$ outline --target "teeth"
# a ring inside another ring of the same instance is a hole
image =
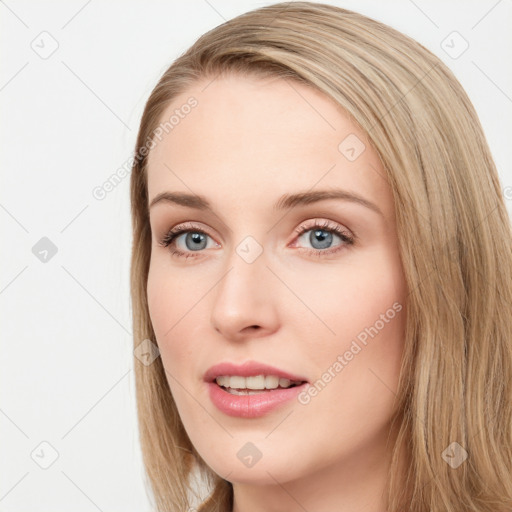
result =
[[[263,375],[256,376],[247,377],[237,376],[220,376],[216,378],[216,382],[220,386],[228,388],[237,389],[261,390],[266,389],[288,388],[293,384],[301,384],[301,381],[291,381],[288,379],[272,375],[267,376]]]
[[[225,389],[231,394],[236,395],[253,395],[261,393],[265,391],[249,390],[246,389],[240,390],[230,388]]]

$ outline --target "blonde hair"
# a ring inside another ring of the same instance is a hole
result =
[[[161,120],[163,110],[177,97],[200,79],[214,79],[221,73],[280,77],[313,87],[333,99],[367,133],[385,168],[394,199],[400,253],[409,292],[407,299],[406,339],[397,398],[402,419],[391,468],[387,495],[389,512],[445,512],[510,510],[512,499],[512,234],[497,172],[476,113],[465,92],[450,70],[421,44],[383,24],[357,13],[326,4],[294,2],[270,5],[236,17],[206,33],[168,68],[150,95],[141,120],[131,178],[131,197],[133,236],[131,287],[135,347],[144,339],[156,340],[148,312],[146,285],[151,254],[151,234],[148,212],[146,156],[143,149]],[[138,419],[144,464],[159,511],[185,511],[189,506],[191,469],[199,468],[213,492],[200,511],[232,511],[233,485],[210,470],[193,447],[185,431],[168,385],[160,357],[148,367],[135,361]],[[455,441],[468,453],[465,462],[455,469],[443,459],[443,452]],[[410,456],[404,481],[398,477],[398,454],[404,449]]]

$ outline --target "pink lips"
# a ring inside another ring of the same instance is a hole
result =
[[[251,395],[234,395],[226,391],[215,382],[216,377],[225,375],[232,376],[242,376],[273,375],[293,381],[306,381],[305,378],[262,363],[249,361],[241,365],[230,363],[220,363],[208,369],[203,378],[207,384],[210,398],[214,405],[222,412],[228,415],[245,418],[253,418],[262,416],[291,400],[308,386],[308,382],[286,389],[280,388],[273,390],[267,390]]]

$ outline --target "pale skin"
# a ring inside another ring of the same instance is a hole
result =
[[[182,421],[194,446],[213,471],[234,484],[234,512],[314,511],[319,512],[384,512],[383,494],[395,429],[390,433],[390,419],[394,410],[404,339],[406,286],[398,248],[393,197],[381,162],[365,135],[328,97],[306,86],[279,79],[232,76],[197,82],[171,104],[162,116],[165,120],[192,95],[199,103],[150,153],[148,168],[148,201],[164,191],[203,195],[213,207],[211,212],[162,201],[151,208],[152,251],[147,291],[150,314],[168,381]],[[254,359],[303,376],[312,384],[331,368],[331,381],[305,405],[295,400],[260,418],[238,418],[221,413],[210,400],[202,376],[209,367],[223,361],[241,363]],[[332,198],[275,212],[274,205],[284,194],[340,189],[359,195],[376,206],[381,213],[354,201]],[[402,306],[378,331],[339,372],[332,369],[338,357],[344,355],[358,335],[393,309],[393,304]],[[194,225],[190,231],[177,237],[174,246],[192,257],[178,257],[158,243],[170,229],[185,223]],[[237,253],[237,246],[250,235],[264,251],[250,264]],[[367,146],[352,162],[338,146],[351,133]],[[256,464],[247,468],[236,455],[250,441],[263,454]],[[196,251],[192,235],[205,232],[205,243]],[[331,227],[355,237],[353,245],[343,241]],[[301,236],[294,230],[303,225],[310,230]],[[319,228],[325,240],[313,236]]]

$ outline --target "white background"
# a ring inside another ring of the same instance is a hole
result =
[[[143,107],[154,85],[167,66],[203,33],[236,15],[273,2],[210,0],[172,1],[113,1],[83,0],[47,2],[0,0],[0,37],[3,50],[0,71],[2,182],[0,188],[0,220],[2,232],[0,295],[2,334],[0,416],[0,511],[146,511],[151,509],[144,487],[135,411],[129,273],[131,242],[128,176],[102,200],[94,199],[92,190],[106,181],[131,156]],[[386,23],[415,38],[445,61],[465,87],[479,114],[500,174],[509,209],[512,213],[511,131],[512,121],[512,35],[512,6],[510,0],[446,1],[407,0],[386,2],[357,0],[329,2],[361,12]],[[469,48],[457,59],[450,58],[440,43],[455,30],[469,43]],[[31,251],[42,237],[50,238],[58,252],[44,264]],[[57,51],[44,60],[31,46],[50,46],[58,43]],[[58,459],[45,470],[39,466],[51,463],[52,449],[58,453]]]

